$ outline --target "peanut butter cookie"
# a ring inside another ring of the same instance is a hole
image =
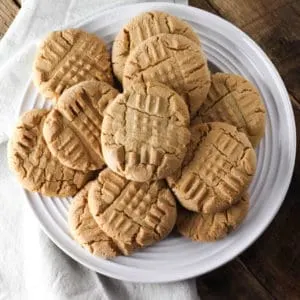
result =
[[[85,81],[74,86],[65,91],[58,101],[55,107],[48,115],[44,124],[43,133],[48,146],[53,155],[64,165],[71,168],[84,171],[100,169],[104,166],[101,149],[101,140],[100,142],[103,112],[109,102],[117,96],[118,92],[107,83],[98,81]]]
[[[158,81],[168,86],[173,89],[184,98],[189,108],[191,115],[194,116],[206,98],[210,85],[210,73],[207,65],[207,61],[203,52],[199,46],[185,36],[174,34],[161,34],[149,38],[137,46],[131,51],[124,68],[123,83],[125,89],[129,87],[135,79],[146,81]]]
[[[215,123],[198,124],[191,127],[192,137],[188,152],[183,163],[183,169],[167,179],[168,183],[173,190],[182,206],[193,211],[207,213],[215,213],[227,209],[235,202],[237,198],[248,186],[255,172],[256,166],[256,154],[249,140],[245,134],[237,130],[234,126],[225,123],[213,122]]]
[[[151,245],[165,238],[171,231],[175,224],[177,215],[176,204],[174,197],[163,180],[143,183],[129,181],[108,169],[104,169],[99,175],[97,181],[93,183],[89,192],[88,199],[89,209],[95,220],[103,231],[117,242],[120,248],[127,247],[131,249],[136,249]]]
[[[93,182],[89,182],[85,187],[78,192],[72,201],[69,209],[68,220],[70,230],[73,237],[79,244],[85,248],[94,255],[101,256],[105,258],[111,258],[121,254],[127,255],[131,252],[127,251],[130,249],[123,248],[119,249],[117,244],[109,237],[103,232],[93,218],[88,208],[88,192]]]
[[[49,111],[37,109],[25,113],[20,119],[9,143],[8,150],[8,159],[10,167],[17,176],[23,187],[30,191],[39,192],[47,196],[72,196],[89,180],[92,174],[74,170],[64,166],[52,155],[47,146],[42,134],[42,129],[44,121]]]
[[[150,82],[145,83],[141,82],[136,82],[127,90],[115,98],[105,111],[102,127],[101,140],[104,159],[107,165],[114,171],[130,180],[142,182],[145,181],[164,178],[170,175],[180,167],[185,155],[190,138],[189,125],[189,116],[187,107],[183,99],[172,90],[162,84]]]
[[[240,225],[245,218],[248,212],[249,206],[249,197],[247,193],[245,193],[238,202],[234,204],[226,210],[221,212],[216,213],[206,214],[198,213],[189,211],[183,208],[178,208],[177,229],[182,235],[195,241],[206,241],[206,242],[218,240],[223,238],[227,235],[239,225]]]
[[[111,68],[110,56],[103,41],[97,36],[78,29],[67,29],[69,30],[56,31],[49,34],[39,47],[33,68],[34,77],[34,82],[42,94],[47,98],[57,99],[62,94],[64,90],[82,81],[91,80],[99,80],[107,82],[111,84],[113,83]]]
[[[258,91],[257,90],[254,85],[242,77],[234,74],[218,73],[212,75],[212,83],[207,98],[197,113],[197,117],[193,121],[193,123],[198,123],[219,121],[231,124],[237,127],[239,131],[243,132],[247,135],[253,146],[257,145],[264,134],[265,128],[265,108]]]
[[[160,11],[154,11],[150,12],[146,12],[139,15],[134,18],[119,32],[114,41],[112,51],[112,61],[114,73],[121,83],[122,82],[123,70],[127,59],[130,53],[135,47],[148,38],[162,33],[177,34],[183,35],[199,45],[199,39],[196,33],[192,29],[189,24],[176,17]]]

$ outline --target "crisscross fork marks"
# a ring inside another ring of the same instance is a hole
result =
[[[56,74],[60,69],[61,67],[64,68],[64,66],[68,66],[68,62],[67,65],[65,63],[70,59],[68,58],[76,57],[80,60],[83,54],[85,58],[85,56],[94,54],[98,52],[98,53],[102,53],[106,51],[105,46],[100,40],[95,40],[94,36],[93,39],[88,40],[86,36],[84,39],[80,36],[83,34],[79,32],[77,29],[77,33],[74,37],[74,40],[72,45],[69,44],[69,48],[65,48],[65,52],[62,57],[59,57],[59,53],[56,53],[58,61],[60,62],[56,65],[54,65],[53,64],[51,74],[50,72],[49,77],[51,77]],[[81,54],[79,58],[77,54]],[[57,40],[54,42],[57,42],[58,44]],[[52,44],[48,44],[46,45],[50,45]],[[75,29],[74,32],[76,31]]]
[[[154,36],[161,34],[179,34],[184,36],[199,46],[199,40],[196,34],[188,24],[176,17],[162,12],[146,12],[132,19],[120,32],[117,36],[113,45],[112,58],[113,61],[114,71],[119,80],[122,80],[123,71],[126,60],[132,51],[144,41]]]
[[[71,88],[62,95],[54,110],[49,113],[43,131],[47,143],[52,153],[64,164],[72,168],[85,171],[98,169],[102,168],[104,164],[102,155],[101,144],[101,131],[103,116],[103,111],[107,105],[119,92],[104,82],[90,81],[85,81]]]
[[[111,237],[119,242],[135,247],[142,247],[151,244],[155,241],[159,240],[168,234],[173,227],[176,217],[176,207],[174,198],[167,189],[166,184],[162,181],[158,181],[143,183],[139,183],[125,180],[108,169],[100,173],[99,180],[100,185],[92,187],[94,188],[89,196],[91,211],[95,219],[103,230]],[[107,194],[111,196],[105,196],[107,187],[111,191]],[[119,188],[113,188],[116,184]]]
[[[123,80],[124,87],[128,87],[136,80],[153,81],[158,81],[172,87],[178,93],[184,97],[186,102],[190,109],[191,114],[194,115],[206,98],[210,84],[210,74],[207,66],[207,62],[201,49],[195,46],[193,42],[181,35],[162,34],[150,38],[135,48],[128,58],[124,69]]]
[[[183,100],[170,89],[161,84],[153,83],[135,83],[129,90],[115,99],[105,112],[102,129],[102,141],[103,153],[109,167],[129,179],[137,181],[145,181],[156,178],[157,179],[164,178],[180,166],[186,152],[186,147],[190,137],[190,133],[188,129],[189,120],[189,116],[187,108]],[[170,170],[173,164],[174,170]],[[111,161],[113,157],[116,161]]]
[[[9,153],[9,157],[10,166],[18,176],[20,181],[24,187],[31,191],[37,191],[50,196],[69,196],[74,194],[88,179],[90,175],[82,172],[70,169],[60,164],[57,159],[52,156],[46,144],[42,134],[42,129],[48,110],[33,110],[23,115],[20,120],[10,144]]]
[[[186,90],[183,83],[184,83],[185,79],[181,70],[181,67],[178,62],[175,56],[169,51],[168,53],[166,52],[161,53],[162,57],[153,63],[148,65],[141,69],[141,63],[136,63],[137,70],[133,73],[129,75],[125,71],[124,77],[131,81],[133,81],[141,77],[146,81],[151,80],[158,80],[162,83],[172,86],[180,95],[183,88],[183,94]],[[150,62],[151,61],[150,52],[148,52],[148,57],[143,57],[140,59],[146,60]],[[157,49],[154,49],[154,46],[151,43],[150,45],[154,50],[152,52],[156,53]],[[147,54],[142,52],[141,54],[143,55]],[[134,64],[133,60],[131,63]]]
[[[137,219],[138,213],[144,206],[146,206],[145,210],[147,210],[147,206],[154,200],[148,197],[144,197],[150,189],[150,185],[144,184],[137,184],[132,182],[128,182],[119,195],[114,200],[99,216],[101,220],[101,224],[104,230],[108,230],[108,234],[114,233],[118,235],[113,237],[123,242],[127,243],[131,241],[133,236],[139,232],[142,223],[139,217]],[[141,201],[144,204],[140,204]]]
[[[102,80],[110,83],[111,81],[110,68],[109,63],[100,65],[91,60],[89,57],[80,55],[81,56],[75,55],[77,56],[71,56],[65,64],[59,69],[57,71],[48,82],[48,85],[59,94],[63,94],[64,90],[80,82],[87,80]],[[106,65],[106,68],[103,68],[103,65]]]
[[[247,139],[244,134],[240,133],[232,126],[222,123],[211,123],[207,125],[193,125],[192,134],[198,134],[197,128],[201,131],[208,133],[204,136],[200,134],[198,144],[194,137],[193,143],[196,144],[191,153],[180,174],[176,177],[168,179],[169,184],[171,185],[183,206],[192,210],[207,213],[216,212],[227,208],[235,201],[237,197],[248,185],[254,173],[255,167],[255,153],[250,143]]]
[[[34,81],[45,97],[57,99],[62,94],[64,90],[82,81],[89,80],[102,80],[106,82],[112,83],[112,76],[111,71],[110,56],[103,41],[96,36],[76,29],[55,32],[49,35],[39,48],[37,57],[34,66]]]
[[[93,254],[102,256],[106,258],[113,257],[120,254],[120,253],[129,254],[129,252],[124,252],[120,250],[113,240],[109,237],[103,232],[95,221],[89,210],[88,205],[88,194],[89,190],[93,183],[94,182],[89,182],[74,198],[72,201],[69,209],[68,220],[70,230],[75,240]]]
[[[228,123],[235,126],[247,135],[254,146],[258,143],[264,133],[265,123],[265,108],[258,92],[253,84],[242,77],[233,74],[217,73],[212,76],[212,84],[207,99],[199,110],[196,117],[192,123],[220,121]]]

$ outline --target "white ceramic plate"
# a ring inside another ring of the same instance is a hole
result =
[[[266,135],[257,149],[258,165],[255,177],[250,187],[251,201],[250,211],[246,220],[237,230],[221,241],[210,243],[196,243],[178,236],[172,236],[153,246],[140,251],[129,257],[121,257],[111,260],[105,260],[91,255],[70,238],[67,223],[67,213],[70,199],[61,199],[44,197],[36,193],[26,192],[26,196],[31,207],[46,233],[60,248],[77,261],[90,268],[102,274],[123,280],[142,282],[163,282],[179,280],[199,275],[212,270],[231,260],[251,244],[265,229],[274,217],[285,197],[291,178],[294,164],[296,143],[294,118],[288,95],[284,85],[276,69],[264,53],[249,37],[234,26],[217,16],[195,8],[171,4],[145,3],[114,8],[101,13],[89,20],[77,26],[83,29],[97,34],[101,37],[111,46],[113,39],[122,26],[136,15],[146,10],[162,10],[177,16],[189,22],[201,38],[202,44],[209,61],[216,69],[243,75],[256,85],[262,96],[268,113]],[[20,113],[33,108],[49,107],[50,103],[40,96],[31,82],[24,96]]]

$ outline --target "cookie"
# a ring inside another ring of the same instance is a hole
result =
[[[44,121],[49,111],[48,110],[36,109],[26,113],[20,118],[12,137],[9,142],[8,151],[8,161],[11,169],[17,176],[23,187],[32,192],[39,192],[44,195],[49,196],[58,196],[62,197],[74,195],[93,175],[91,172],[87,173],[70,169],[64,166],[52,155],[47,146],[42,134],[42,129]]]
[[[188,152],[183,163],[183,169],[167,179],[170,186],[176,195],[179,201],[186,209],[198,212],[207,213],[215,213],[227,209],[235,202],[237,198],[248,186],[255,172],[256,166],[256,154],[249,140],[245,134],[237,130],[234,126],[225,123],[213,122],[215,123],[197,124],[191,127],[192,137]]]
[[[191,114],[193,117],[206,98],[210,85],[210,73],[207,65],[207,61],[203,52],[199,46],[185,36],[174,34],[162,34],[151,37],[140,44],[131,51],[124,68],[123,81],[124,88],[128,88],[134,80],[153,81],[158,81],[168,86],[173,89],[184,98],[189,108]]]
[[[105,44],[100,38],[93,34],[88,33],[78,29],[67,29],[69,30],[56,31],[49,34],[39,47],[34,63],[33,70],[33,76],[34,82],[43,96],[47,98],[57,99],[62,94],[64,90],[82,81],[91,80],[98,80],[107,82],[112,84],[113,80],[112,75],[110,57]]]
[[[72,201],[69,209],[68,218],[69,227],[72,235],[75,240],[82,246],[94,255],[101,256],[105,258],[111,258],[116,256],[122,254],[128,255],[130,253],[129,249],[123,248],[119,248],[117,244],[109,237],[103,232],[93,218],[89,210],[88,205],[88,192],[93,182],[89,182],[85,187],[78,192]]]
[[[249,207],[249,197],[247,193],[245,193],[238,202],[233,205],[226,210],[221,212],[208,214],[203,214],[189,211],[183,208],[178,208],[178,216],[176,224],[178,230],[182,235],[195,241],[202,241],[206,242],[218,240],[223,238],[227,235],[233,230],[237,228],[243,221],[248,213]]]
[[[212,75],[212,83],[206,100],[197,113],[197,117],[193,121],[193,123],[198,123],[219,121],[231,124],[237,127],[239,131],[243,132],[247,135],[253,146],[257,145],[264,134],[265,128],[265,108],[258,91],[253,84],[242,77],[235,74],[217,73]]]
[[[148,38],[162,33],[179,34],[184,36],[199,45],[200,44],[198,36],[192,29],[189,24],[176,17],[160,11],[155,11],[151,12],[146,12],[139,15],[134,18],[119,32],[114,41],[112,51],[112,58],[113,70],[116,77],[122,82],[123,72],[126,61],[130,53],[135,47]]]
[[[65,91],[58,101],[54,109],[48,115],[44,123],[43,134],[49,148],[53,155],[63,164],[68,167],[78,170],[86,171],[99,169],[104,166],[101,149],[101,140],[100,142],[103,112],[109,102],[118,95],[118,91],[113,88],[107,83],[98,81],[85,81],[74,86]]]
[[[103,231],[121,245],[132,249],[136,249],[151,245],[165,238],[171,231],[175,224],[177,215],[176,203],[174,197],[163,180],[143,183],[129,181],[108,169],[104,169],[99,175],[97,181],[93,183],[89,191],[88,198],[89,209],[95,220]]]
[[[104,159],[107,165],[114,171],[130,180],[142,182],[145,181],[164,178],[170,175],[180,167],[185,155],[190,138],[189,125],[189,116],[187,107],[183,99],[172,90],[162,84],[150,82],[145,83],[141,82],[135,82],[129,89],[115,98],[105,111],[102,127],[101,140]]]

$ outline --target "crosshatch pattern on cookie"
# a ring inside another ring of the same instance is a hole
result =
[[[144,183],[129,181],[108,169],[100,173],[97,182],[93,183],[88,196],[89,208],[94,218],[104,232],[115,240],[121,245],[126,245],[134,248],[138,248],[150,245],[162,239],[168,235],[172,229],[175,223],[177,214],[175,199],[164,181],[156,181]]]
[[[200,47],[184,36],[172,34],[163,34],[149,38],[133,50],[128,58],[124,69],[123,82],[125,88],[128,88],[134,80],[153,81],[158,81],[165,84],[175,90],[178,94],[182,95],[189,107],[190,112],[192,116],[194,115],[206,98],[210,85],[210,74],[205,56]]]
[[[107,105],[112,100],[118,95],[118,91],[113,88],[104,82],[86,81],[79,84],[67,90],[60,98],[54,109],[47,116],[43,131],[45,139],[52,153],[66,166],[83,171],[100,169],[105,165],[102,157],[101,144],[100,140],[103,112]]]
[[[135,83],[130,90],[125,91],[125,93],[117,97],[105,111],[102,130],[102,146],[104,158],[108,166],[113,170],[131,180],[142,181],[164,178],[172,173],[180,167],[187,149],[187,145],[190,139],[189,124],[189,115],[186,105],[182,99],[170,89],[158,83]]]
[[[200,41],[196,33],[192,29],[189,24],[176,17],[163,12],[155,11],[143,13],[134,18],[119,32],[114,41],[112,52],[112,60],[114,73],[119,80],[122,81],[124,67],[127,59],[131,51],[143,41],[153,36],[164,33],[175,34],[179,34],[184,36],[199,45]]]
[[[121,254],[125,255],[129,255],[132,249],[121,247],[119,248],[117,243],[100,229],[99,225],[96,222],[90,212],[88,206],[88,193],[91,186],[93,182],[89,182],[85,187],[78,192],[72,201],[69,209],[68,220],[70,230],[74,239],[81,245],[94,255],[101,256],[107,258],[111,258]]]
[[[37,86],[45,97],[57,99],[62,94],[64,90],[74,85],[79,82],[87,80],[98,80],[112,83],[112,78],[110,56],[103,41],[95,35],[90,34],[77,29],[69,29],[69,30],[53,32],[49,36],[40,46],[34,64],[34,81]]]
[[[193,120],[193,124],[207,122],[211,122],[218,121],[227,123],[236,126],[238,129],[246,134],[253,145],[256,146],[264,134],[265,126],[265,108],[258,92],[254,85],[242,77],[232,74],[220,73],[212,74],[212,80],[210,89],[207,98],[197,113],[197,117]]]
[[[42,135],[42,129],[45,118],[49,111],[47,110],[33,110],[24,114],[20,119],[9,145],[9,149],[8,158],[11,169],[16,173],[20,181],[25,188],[31,191],[36,191],[48,196],[61,196],[61,197],[74,195],[85,183],[90,178],[92,174],[74,170],[60,164],[58,160],[51,154]]]
[[[206,214],[189,211],[185,209],[180,207],[178,210],[178,215],[176,225],[177,229],[182,235],[191,239],[195,241],[213,241],[224,238],[227,235],[239,225],[240,225],[245,218],[248,212],[249,206],[249,195],[246,193],[244,193],[237,202],[227,209],[221,212],[215,213]]]
[[[255,152],[248,138],[234,127],[228,124],[215,122],[211,123],[194,125],[191,129],[192,135],[192,139],[191,148],[184,161],[182,170],[177,174],[167,179],[169,183],[181,204],[189,210],[207,213],[212,213],[224,210],[231,206],[237,198],[248,186],[254,174],[256,166],[256,157]]]

